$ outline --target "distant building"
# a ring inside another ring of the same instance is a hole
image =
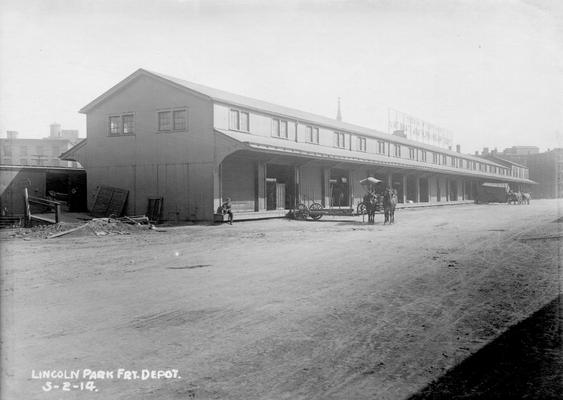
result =
[[[496,150],[489,152],[489,148],[484,148],[481,157],[489,160],[501,165],[505,166],[508,170],[508,175],[516,178],[525,179],[532,179],[529,175],[529,170],[526,166],[510,160],[505,158],[499,154]],[[511,183],[510,185],[513,190],[521,190],[517,183]]]
[[[526,165],[530,155],[539,154],[539,148],[535,146],[512,146],[511,148],[507,148],[503,150],[502,155],[505,159],[511,160],[523,165]]]
[[[529,171],[529,178],[537,183],[537,185],[533,185],[531,189],[532,196],[536,198],[563,198],[563,148],[559,148],[546,152],[540,153],[538,147],[532,146],[514,146],[504,150],[501,157],[503,158],[528,167]]]
[[[533,189],[533,194],[538,198],[563,198],[563,148],[558,148],[542,153],[529,155],[528,164],[530,171],[530,178],[539,183]]]
[[[18,138],[18,132],[14,131],[7,131],[7,138],[0,138],[0,164],[5,165],[28,166],[71,167],[79,167],[78,163],[73,161],[63,161],[58,157],[65,152],[81,140],[78,137],[78,130],[62,130],[60,124],[53,123],[50,127],[50,133],[49,137],[41,139],[26,139]]]

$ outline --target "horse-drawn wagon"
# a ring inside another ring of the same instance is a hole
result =
[[[306,219],[309,217],[315,220],[321,219],[323,215],[345,216],[353,214],[353,208],[324,208],[322,204],[317,202],[313,202],[307,208],[307,205],[303,203],[298,204],[294,212],[294,217],[297,219]]]
[[[356,208],[352,207],[333,207],[325,208],[320,202],[313,202],[308,206],[303,203],[298,204],[294,212],[295,219],[306,219],[310,217],[314,220],[319,220],[324,215],[342,216],[359,215],[363,216],[367,214],[371,222],[375,212],[383,212],[383,196],[375,193],[375,186],[382,181],[372,177],[369,177],[360,181],[360,183],[366,190],[366,194]]]

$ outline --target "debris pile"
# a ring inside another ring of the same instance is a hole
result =
[[[148,221],[148,219],[124,217],[122,218],[95,218],[82,224],[78,223],[61,223],[49,225],[41,225],[29,228],[19,228],[6,233],[5,238],[42,239],[48,239],[66,236],[96,236],[119,235],[128,235],[135,232],[151,230],[153,227]]]

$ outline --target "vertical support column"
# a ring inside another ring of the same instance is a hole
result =
[[[393,184],[392,183],[392,173],[388,173],[387,176],[387,186],[391,188],[392,188]]]
[[[221,206],[222,202],[222,179],[221,175],[222,169],[222,164],[215,167],[213,171],[213,206],[214,212]]]
[[[331,168],[327,167],[326,167],[324,168],[323,169],[323,194],[322,192],[323,207],[327,208],[331,205],[330,202],[330,181],[329,183],[330,178]]]
[[[24,227],[30,227],[31,225],[31,215],[29,202],[28,187],[24,188],[24,208],[25,216]]]
[[[60,203],[57,203],[55,206],[55,222],[58,223],[59,223],[61,218],[62,212],[62,208]]]
[[[450,181],[446,176],[445,180],[445,184],[446,202],[449,202],[450,200]]]
[[[255,211],[261,211],[266,209],[266,189],[265,185],[266,181],[266,163],[260,159],[257,163],[256,182],[256,194]]]
[[[402,185],[403,191],[402,189],[403,204],[406,204],[407,202],[407,176],[405,175],[403,175],[402,180]]]
[[[418,204],[420,201],[420,177],[418,176],[414,179],[416,179],[416,196],[415,200]]]
[[[294,169],[294,187],[293,204],[291,204],[291,207],[294,208],[300,203],[301,203],[301,166],[295,166]],[[297,128],[297,123],[296,126]]]

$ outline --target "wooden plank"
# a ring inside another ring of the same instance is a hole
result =
[[[89,224],[87,223],[78,227],[62,232],[52,235],[46,238],[49,239],[59,237],[81,229],[87,226]]]

